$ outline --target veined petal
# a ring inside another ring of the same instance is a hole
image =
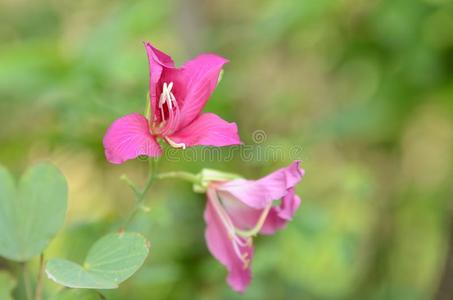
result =
[[[182,101],[180,105],[181,109],[181,121],[180,128],[184,127],[193,121],[200,113],[217,85],[220,73],[223,67],[228,61],[228,60],[220,56],[212,54],[202,54],[185,63],[181,69],[181,77],[184,78],[186,88],[184,98],[177,101]]]
[[[205,237],[207,244],[209,250],[213,256],[227,268],[228,272],[227,282],[235,291],[242,292],[247,288],[251,280],[251,272],[249,266],[244,266],[244,262],[238,257],[237,252],[234,248],[233,241],[214,206],[208,198],[206,209],[205,208],[204,216],[207,225],[205,233]],[[251,245],[243,246],[237,245],[240,252],[249,255],[247,259],[251,259],[253,254],[253,249]]]
[[[122,117],[113,122],[107,131],[104,137],[103,142],[106,157],[109,162],[116,164],[120,164],[127,160],[136,158],[141,155],[152,156],[150,157],[160,156],[162,151],[159,145],[149,131],[148,120],[143,116],[137,113],[133,113]]]
[[[170,136],[169,139],[176,144],[183,144],[187,147],[199,145],[212,146],[219,146],[236,145],[241,143],[238,134],[236,124],[227,122],[216,115],[211,113],[204,113],[187,126],[178,131]]]
[[[222,194],[227,197],[221,198],[223,206],[230,217],[235,227],[244,232],[246,232],[256,228],[256,233],[268,234],[272,234],[276,231],[282,228],[290,221],[300,205],[300,198],[295,193],[294,188],[290,188],[285,196],[281,200],[280,205],[271,207],[270,210],[253,208],[248,206],[243,202],[226,194]]]
[[[258,209],[248,206],[242,201],[237,199],[231,195],[226,193],[221,193],[219,197],[223,206],[230,217],[235,227],[241,230],[246,231],[254,228],[261,216],[265,209]]]
[[[295,161],[290,166],[278,170],[258,180],[252,180],[238,179],[227,182],[218,186],[219,195],[223,198],[233,197],[241,201],[248,206],[257,209],[263,209],[275,200],[283,198],[287,194],[289,189],[292,188],[299,183],[304,173],[304,170],[300,168],[300,161]]]
[[[294,188],[290,188],[288,192],[283,198],[280,205],[276,207],[272,207],[260,232],[263,234],[272,234],[276,231],[283,228],[292,218],[295,213],[299,207],[301,202],[300,197],[295,194]]]
[[[174,63],[171,57],[163,52],[152,46],[152,44],[148,42],[145,45],[149,62],[149,69],[150,75],[149,90],[151,105],[153,116],[156,114],[158,115],[157,104],[160,96],[158,86],[159,81],[162,75],[164,68],[175,68]]]

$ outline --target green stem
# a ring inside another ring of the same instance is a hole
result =
[[[44,256],[43,252],[40,256],[39,269],[38,277],[37,279],[37,283],[35,291],[35,300],[41,300],[42,296],[43,284],[43,279],[45,264]]]
[[[103,300],[107,300],[107,298],[102,294],[98,291],[96,291],[96,293],[99,298],[99,299]]]
[[[133,208],[124,222],[119,231],[123,231],[128,226],[135,216],[143,206],[145,199],[146,194],[154,182],[156,178],[157,172],[157,161],[153,159],[149,159],[149,167],[148,176],[144,186],[142,189],[138,189],[126,176],[123,176],[122,179],[125,180],[134,192],[135,196],[135,203]]]
[[[119,178],[124,181],[125,181],[127,185],[131,188],[135,195],[136,196],[138,196],[140,192],[136,185],[127,177],[128,176],[124,174]]]
[[[120,178],[127,183],[134,193],[135,197],[135,204],[133,208],[124,222],[119,231],[124,231],[136,215],[144,206],[145,198],[146,194],[153,184],[156,179],[181,179],[195,184],[199,182],[199,177],[195,174],[187,172],[181,171],[167,172],[158,174],[157,169],[157,161],[153,159],[150,159],[149,170],[147,179],[142,189],[138,188],[125,174]]]
[[[23,278],[24,282],[25,290],[27,300],[31,300],[32,298],[32,294],[30,282],[30,279],[28,275],[28,269],[25,261],[22,265]]]
[[[169,172],[163,173],[156,175],[157,179],[180,179],[191,182],[192,183],[198,183],[199,179],[198,176],[192,173],[181,171],[175,171],[173,172]]]

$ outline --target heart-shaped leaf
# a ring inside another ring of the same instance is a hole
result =
[[[65,178],[58,169],[49,164],[42,163],[34,166],[24,174],[16,188],[14,181],[8,170],[0,165],[0,256],[17,261],[25,261],[42,252],[63,224],[67,206],[67,187]]]
[[[11,293],[13,289],[16,285],[16,281],[9,273],[2,271],[0,273],[0,299],[5,300],[12,300]]]
[[[135,233],[113,233],[105,236],[96,242],[89,251],[83,266],[64,259],[51,259],[47,264],[46,271],[49,278],[64,286],[74,288],[101,289],[113,289],[131,276],[141,267],[149,252],[149,246],[147,241],[142,235]]]

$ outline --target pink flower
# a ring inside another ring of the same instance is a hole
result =
[[[214,146],[223,146],[240,144],[236,123],[229,123],[212,113],[200,113],[213,92],[218,82],[220,73],[227,60],[214,54],[202,54],[187,62],[181,68],[176,68],[170,56],[153,47],[149,42],[145,44],[150,66],[150,84],[149,88],[150,100],[150,110],[146,117],[137,113],[129,114],[118,119],[111,125],[104,136],[103,143],[107,160],[113,163],[118,164],[141,155],[154,157],[162,155],[162,150],[156,139],[161,138],[173,147],[184,148],[197,145]]]
[[[294,188],[300,181],[305,171],[300,168],[300,161],[295,161],[289,166],[276,171],[269,175],[256,181],[240,179],[221,182],[211,182],[207,188],[207,205],[204,213],[204,217],[207,224],[205,235],[208,247],[213,256],[223,264],[228,270],[228,283],[235,291],[242,292],[246,289],[251,280],[250,264],[253,256],[253,237],[259,233],[266,234],[272,234],[277,230],[283,228],[292,218],[300,204],[300,199],[295,193]],[[279,205],[273,201],[280,201]]]

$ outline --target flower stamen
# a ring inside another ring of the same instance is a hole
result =
[[[169,135],[175,131],[179,123],[179,108],[175,96],[172,91],[174,84],[173,82],[164,82],[162,86],[162,91],[158,103],[158,107],[160,111],[160,121],[154,122],[152,128],[151,132],[158,135],[165,136]],[[167,140],[173,147],[180,148],[185,148],[185,144],[173,142],[169,139]]]
[[[243,230],[236,228],[235,229],[236,233],[240,236],[243,237],[252,237],[258,234],[261,230],[272,207],[272,203],[269,203],[262,212],[256,224],[252,229],[248,230]]]
[[[172,147],[176,148],[180,148],[185,149],[186,147],[185,143],[177,143],[168,137],[166,135],[165,139]]]
[[[220,202],[217,194],[214,190],[208,189],[207,191],[210,200],[214,208],[226,230],[229,238],[231,240],[233,249],[236,255],[241,261],[243,264],[243,268],[246,269],[249,267],[250,261],[248,252],[243,252],[243,247],[251,246],[251,237],[242,237],[237,235],[235,226]]]
[[[165,120],[165,116],[163,106],[165,103],[170,113],[172,110],[174,104],[176,107],[176,99],[174,95],[171,91],[173,87],[173,82],[168,83],[168,85],[165,81],[163,84],[163,88],[162,92],[160,96],[158,105],[161,112],[161,116],[162,120]]]

